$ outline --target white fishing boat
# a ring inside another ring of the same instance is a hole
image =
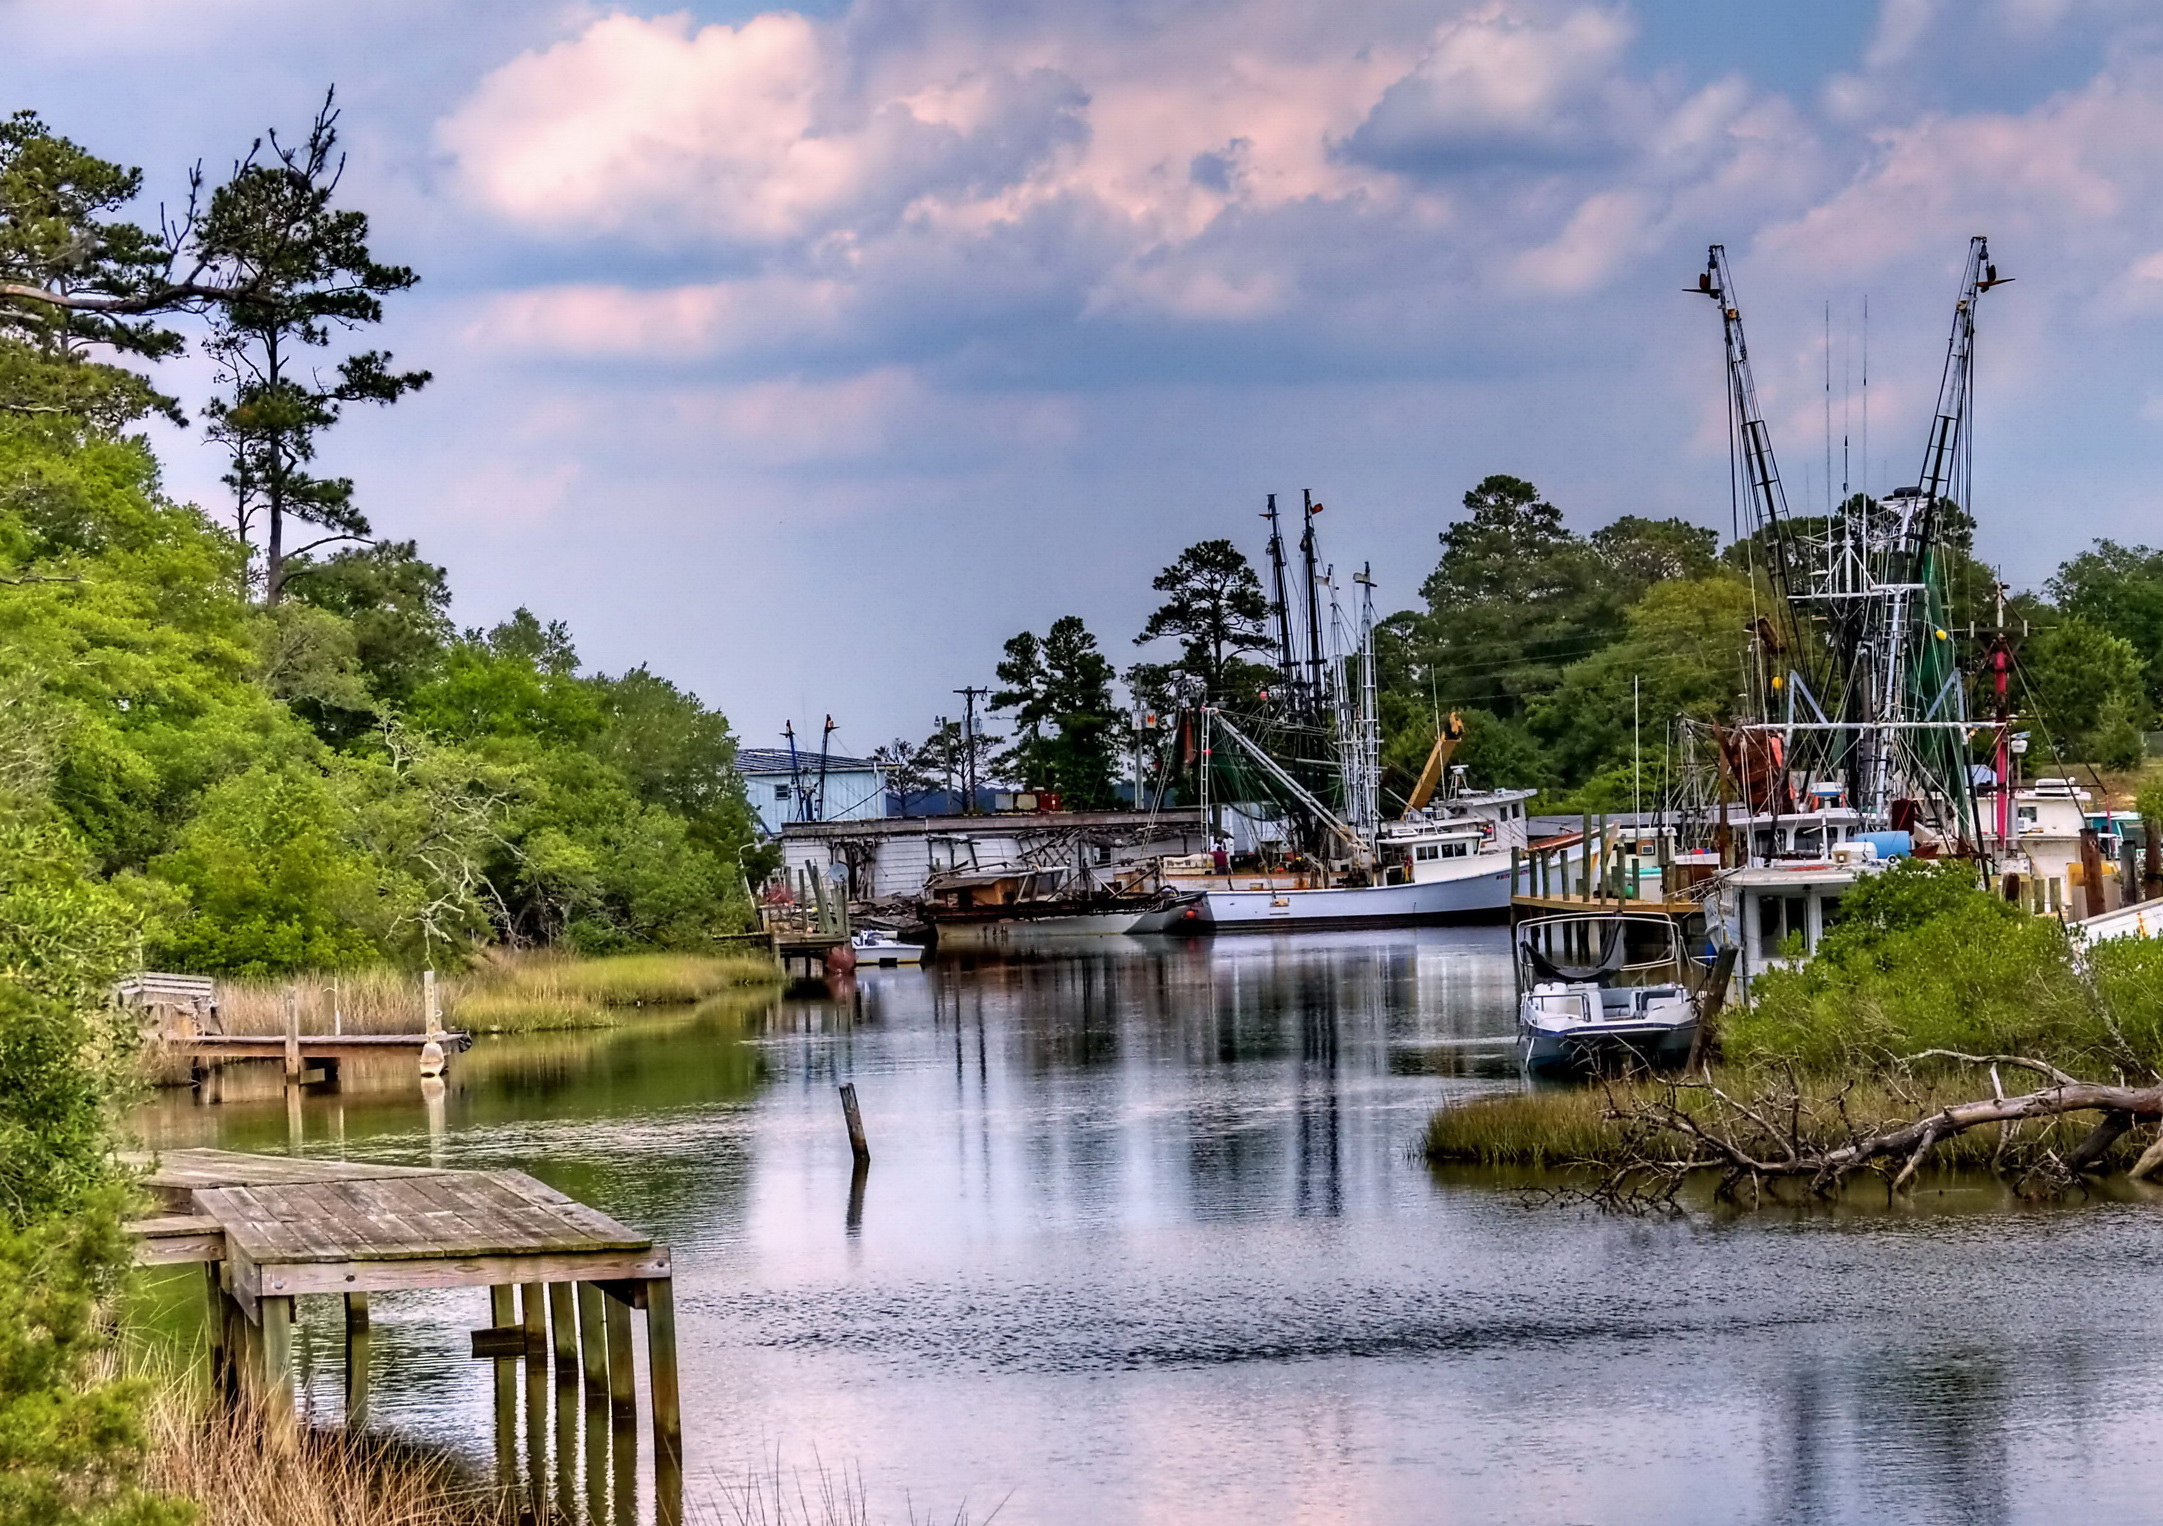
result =
[[[1435,810],[1385,825],[1378,837],[1368,883],[1324,886],[1303,885],[1298,877],[1229,875],[1223,888],[1209,886],[1206,915],[1213,930],[1234,931],[1276,927],[1326,928],[1439,923],[1497,918],[1507,912],[1511,896],[1512,849],[1525,847],[1525,804],[1533,791],[1503,790],[1456,796]]]
[[[1519,923],[1513,936],[1519,995],[1518,1028],[1522,1063],[1536,1076],[1680,1066],[1688,1061],[1698,1031],[1698,1007],[1685,979],[1685,948],[1678,923],[1666,915],[1623,912],[1587,912],[1535,918]]]

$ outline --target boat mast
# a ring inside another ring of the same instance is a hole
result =
[[[1281,532],[1275,493],[1269,493],[1264,515],[1270,526],[1268,549],[1272,574],[1273,600],[1271,608],[1276,627],[1276,640],[1280,677],[1288,696],[1296,691],[1298,680],[1286,579],[1286,554]]]
[[[1311,705],[1318,714],[1325,698],[1323,674],[1324,660],[1321,630],[1320,585],[1318,570],[1318,547],[1313,518],[1323,509],[1313,501],[1311,490],[1303,490],[1303,531],[1300,544],[1305,576],[1307,637],[1306,656],[1308,690]]]

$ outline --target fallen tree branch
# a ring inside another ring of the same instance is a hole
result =
[[[1857,1170],[1895,1159],[1904,1162],[1892,1181],[1895,1191],[1907,1188],[1935,1146],[1974,1128],[2091,1111],[2105,1115],[2063,1164],[2068,1174],[2091,1170],[2136,1121],[2163,1119],[2163,1085],[2143,1087],[2084,1082],[2068,1077],[2058,1084],[2030,1093],[1951,1104],[1901,1126],[1854,1135],[1845,1145],[1813,1149],[1794,1131],[1769,1130],[1761,1110],[1743,1106],[1709,1088],[1710,1094],[1765,1130],[1776,1157],[1737,1138],[1715,1117],[1700,1117],[1681,1105],[1673,1088],[1668,1101],[1615,1110],[1611,1115],[1620,1121],[1644,1123],[1692,1139],[1701,1149],[1683,1170],[1720,1168],[1754,1178],[1809,1178],[1814,1191],[1828,1192]],[[2048,1074],[2064,1074],[2040,1062],[2000,1056],[1997,1063],[2017,1063]],[[2149,1172],[2163,1167],[2163,1153],[2153,1148],[2141,1159]],[[1640,1160],[1636,1170],[1654,1164]]]
[[[2006,1054],[1979,1055],[1945,1049],[1930,1049],[1905,1057],[1906,1062],[1936,1057],[1953,1059],[1982,1066],[2008,1065],[2031,1070],[2044,1075],[2063,1085],[2085,1084],[2077,1078],[2046,1062],[2029,1057]]]

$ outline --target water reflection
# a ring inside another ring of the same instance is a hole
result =
[[[433,1102],[398,1077],[302,1102],[301,1147],[385,1159],[521,1166],[674,1244],[691,1493],[786,1460],[860,1466],[877,1514],[1005,1503],[1002,1522],[1328,1520],[1913,1522],[2055,1520],[2067,1500],[2139,1513],[2157,1481],[2142,1444],[2163,1413],[2147,1375],[2158,1357],[2153,1277],[2163,1240],[2144,1201],[2037,1212],[1970,1184],[1903,1209],[1641,1224],[1530,1206],[1480,1173],[1429,1173],[1408,1150],[1433,1106],[1511,1078],[1509,973],[1499,932],[1475,930],[1183,944],[1105,943],[1031,962],[865,972],[842,1000],[796,999],[622,1030],[487,1043],[461,1059]],[[491,1376],[458,1349],[477,1312],[445,1294],[378,1301],[374,1409],[384,1424],[490,1451]],[[155,1139],[280,1149],[293,1125],[278,1088],[213,1108],[168,1096],[143,1114]],[[510,1465],[609,1514],[626,1484],[625,1456],[583,1443],[568,1477],[560,1392],[538,1461],[524,1432]],[[874,1165],[854,1172],[835,1087],[858,1087]],[[336,1360],[314,1361],[319,1411],[335,1409]]]

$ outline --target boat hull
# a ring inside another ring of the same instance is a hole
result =
[[[1137,908],[1123,907],[1106,911],[1011,916],[984,914],[931,920],[938,946],[943,951],[980,952],[1042,948],[1090,938],[1206,930],[1208,913],[1205,899],[1198,892]]]
[[[1687,1063],[1695,1041],[1697,1025],[1694,1018],[1675,1025],[1586,1026],[1557,1030],[1520,1024],[1519,1047],[1525,1070],[1536,1076],[1581,1076],[1636,1069],[1675,1069]]]
[[[1432,924],[1501,919],[1511,904],[1509,861],[1500,855],[1480,855],[1503,859],[1496,866],[1442,880],[1423,883],[1307,890],[1214,888],[1206,891],[1209,929],[1222,933],[1283,929],[1302,930]]]

